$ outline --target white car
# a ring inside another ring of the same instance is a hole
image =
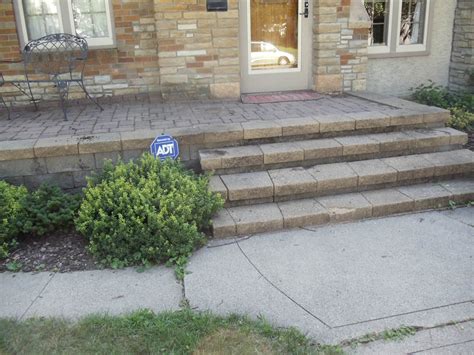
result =
[[[279,65],[283,66],[294,65],[296,64],[296,60],[294,55],[288,52],[280,51],[273,43],[256,41],[251,43],[251,65],[254,66]]]

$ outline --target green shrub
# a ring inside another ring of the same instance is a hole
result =
[[[8,254],[9,248],[15,243],[15,239],[21,231],[21,226],[24,219],[23,201],[26,197],[28,193],[27,189],[23,186],[17,187],[9,184],[4,181],[0,181],[0,258],[5,258]]]
[[[189,255],[197,245],[203,242],[204,237],[201,231],[209,225],[210,218],[222,204],[221,196],[208,191],[208,177],[198,176],[184,168],[180,162],[169,160],[161,162],[149,154],[144,154],[138,161],[127,163],[120,162],[114,167],[110,162],[105,165],[103,173],[99,176],[89,179],[84,198],[76,223],[76,229],[89,239],[89,249],[102,263],[114,267],[120,267],[136,264],[146,264],[153,262],[181,260]]]
[[[448,126],[461,130],[466,131],[474,131],[474,113],[466,111],[461,108],[453,107],[455,108],[451,108],[451,117],[448,122]]]
[[[435,84],[431,81],[427,84],[423,84],[413,89],[413,99],[417,102],[428,105],[451,110],[451,118],[448,122],[448,126],[461,130],[470,131],[474,129],[474,95],[467,93],[453,93],[441,86]]]
[[[25,219],[22,232],[27,233],[32,233],[40,236],[53,231],[69,227],[74,225],[74,221],[81,202],[81,197],[78,195],[74,195],[63,192],[59,187],[44,184],[34,191],[29,194],[24,200]]]

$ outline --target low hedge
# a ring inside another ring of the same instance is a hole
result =
[[[23,234],[30,234],[41,236],[51,231],[67,228],[72,226],[81,202],[81,196],[64,193],[59,187],[43,184],[37,190],[30,192],[23,186],[13,186],[4,181],[0,181],[0,258],[4,258],[8,256],[9,251],[16,243],[16,238]]]
[[[208,176],[199,176],[184,168],[180,162],[171,160],[161,161],[148,154],[144,154],[139,160],[127,163],[120,162],[114,166],[109,162],[105,166],[102,174],[88,179],[88,184],[84,191],[84,200],[79,210],[76,227],[89,241],[89,250],[102,264],[114,267],[169,261],[178,263],[189,256],[195,247],[204,241],[203,230],[209,225],[211,217],[223,203],[221,196],[208,190]]]
[[[24,210],[24,200],[28,194],[27,189],[23,186],[19,186],[19,187],[11,185],[4,181],[0,181],[0,258],[7,258],[10,247],[15,244],[17,236],[22,232],[22,225],[25,219]]]

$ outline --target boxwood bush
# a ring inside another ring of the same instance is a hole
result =
[[[88,184],[84,191],[84,200],[80,208],[75,227],[89,240],[89,249],[99,260],[102,264],[114,267],[120,267],[137,264],[145,264],[165,261],[178,262],[190,255],[194,248],[204,241],[203,230],[209,225],[211,217],[223,203],[222,198],[208,190],[208,176],[199,176],[184,168],[180,162],[168,160],[162,162],[149,154],[144,154],[139,160],[127,163],[120,162],[114,166],[109,162],[105,165],[103,173],[88,180]]]
[[[59,187],[45,184],[34,191],[27,195],[24,201],[24,210],[26,215],[22,230],[25,233],[32,233],[40,236],[53,231],[68,228],[74,225],[74,221],[82,199],[79,194],[69,194],[62,191]]]
[[[24,220],[24,215],[23,202],[28,193],[27,189],[22,186],[18,187],[11,185],[4,181],[0,181],[0,258],[5,258],[8,254],[9,249],[15,242],[15,238],[21,233]]]

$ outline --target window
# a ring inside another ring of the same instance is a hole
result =
[[[112,10],[110,0],[15,0],[15,7],[20,38],[22,46],[30,41],[52,33],[69,33],[76,34],[87,39],[89,46],[110,46],[114,45],[113,27],[112,20]]]
[[[369,46],[387,46],[388,42],[388,35],[389,25],[388,27],[389,15],[388,0],[370,0],[365,2],[365,6],[372,24],[371,28],[369,30]]]
[[[372,24],[369,33],[369,54],[394,54],[412,52],[426,52],[427,48],[427,38],[430,0],[364,0],[364,4]]]

